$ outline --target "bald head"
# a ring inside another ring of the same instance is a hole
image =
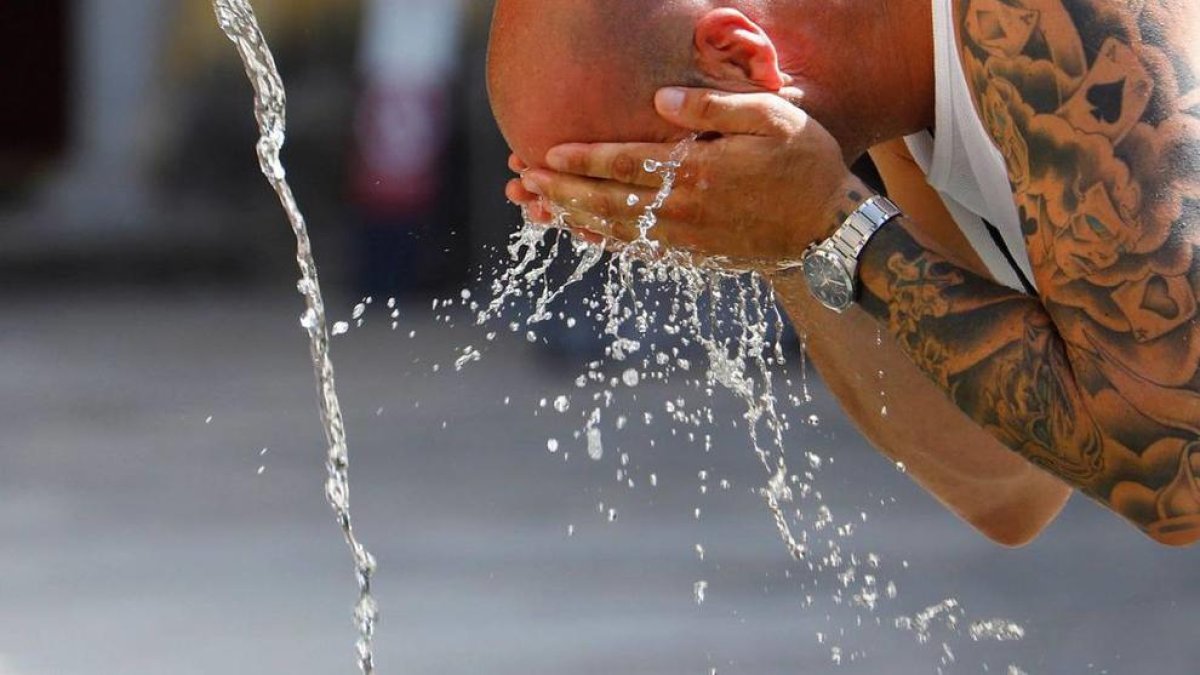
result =
[[[624,141],[665,141],[681,137],[685,131],[670,127],[653,112],[653,93],[662,86],[707,84],[692,64],[693,23],[714,4],[708,0],[499,0],[493,21],[488,62],[488,87],[493,110],[512,151],[532,166],[540,166],[547,149],[562,142]]]
[[[498,0],[492,27],[487,79],[494,114],[512,150],[529,166],[542,167],[547,149],[565,142],[668,142],[682,138],[687,132],[669,125],[654,112],[653,100],[656,90],[665,86],[702,86],[736,92],[770,91],[800,105],[831,132],[850,157],[866,150],[871,144],[932,125],[933,66],[929,0]]]

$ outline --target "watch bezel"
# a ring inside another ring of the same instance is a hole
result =
[[[825,307],[838,313],[843,313],[854,305],[857,288],[854,277],[842,256],[824,246],[814,246],[807,251],[802,260],[804,274],[808,284],[810,293]],[[813,261],[818,258],[833,267],[840,274],[843,285],[846,290],[844,303],[834,303],[831,294],[826,292],[830,284],[817,284],[810,266]]]

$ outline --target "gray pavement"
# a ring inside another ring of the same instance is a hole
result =
[[[572,392],[579,368],[548,360],[519,339],[500,338],[481,361],[456,374],[452,365],[460,346],[486,344],[476,327],[438,325],[426,305],[404,307],[398,332],[377,307],[366,325],[335,341],[335,359],[349,423],[356,527],[380,560],[378,593],[384,615],[378,638],[380,672],[431,675],[469,673],[698,674],[1005,672],[1012,663],[1031,673],[1200,673],[1200,574],[1195,551],[1161,549],[1085,500],[1076,500],[1042,539],[1022,551],[1001,550],[973,534],[865,446],[819,387],[811,411],[822,424],[795,428],[788,437],[793,456],[807,449],[834,459],[816,481],[839,522],[860,522],[845,549],[881,556],[880,577],[896,582],[900,595],[871,612],[832,603],[832,580],[788,560],[760,499],[752,492],[765,478],[741,430],[719,423],[710,454],[660,424],[607,432],[605,459],[594,463],[571,433],[581,427],[579,404],[565,416],[537,406],[539,399]],[[321,495],[322,451],[297,297],[283,291],[269,295],[130,293],[111,296],[98,292],[5,298],[0,317],[0,675],[353,673],[351,564]],[[974,618],[1007,617],[1029,630],[1022,642],[987,645],[941,630],[925,644],[892,626],[895,618],[952,597]],[[698,395],[678,384],[646,384],[623,400],[629,411],[660,410],[667,397]],[[634,490],[617,483],[619,448],[630,454]],[[718,394],[712,402],[719,419],[734,420],[738,404]],[[708,581],[706,602],[696,605],[692,584]],[[712,472],[709,494],[699,492],[701,469]],[[845,652],[840,667],[830,657],[835,644]],[[561,440],[559,454],[546,451],[549,437]],[[597,509],[617,508],[615,523]]]

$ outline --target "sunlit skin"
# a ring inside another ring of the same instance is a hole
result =
[[[694,131],[706,134],[685,163],[654,235],[667,244],[719,257],[768,276],[793,320],[807,333],[811,357],[849,415],[882,452],[909,465],[910,475],[954,512],[999,543],[1015,545],[1031,540],[1056,514],[1075,487],[1165,544],[1190,544],[1200,537],[1200,355],[1195,282],[1200,208],[1200,94],[1195,90],[1200,11],[1185,1],[1027,0],[1001,5],[955,0],[957,38],[975,101],[1007,164],[1041,298],[1016,293],[991,281],[897,139],[934,124],[930,0],[826,0],[726,1],[500,0],[493,31],[488,78],[496,116],[514,152],[508,197],[544,220],[548,203],[567,208],[569,224],[582,236],[630,237],[628,195],[649,196],[657,185],[640,167],[643,158],[664,159],[676,140]],[[837,317],[814,303],[801,280],[776,270],[830,233],[871,192],[847,170],[847,162],[871,147],[893,197],[907,213],[868,245],[859,271],[865,289],[858,308]],[[875,373],[886,372],[890,415],[880,416]],[[1031,26],[1014,40],[994,28],[998,11],[1003,21]],[[1125,105],[1105,108],[1115,86],[1124,86]],[[621,27],[639,26],[633,47]],[[1118,76],[1129,85],[1099,86]]]

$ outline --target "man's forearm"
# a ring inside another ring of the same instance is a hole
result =
[[[1200,460],[1194,433],[1147,421],[1120,396],[1105,373],[1113,370],[1103,354],[1063,340],[1048,312],[1037,299],[1003,287],[959,267],[919,244],[899,221],[881,231],[866,248],[860,269],[864,285],[862,308],[874,317],[911,361],[971,419],[1013,451],[1125,516],[1161,541],[1186,544],[1200,536],[1200,489],[1195,478]]]
[[[959,410],[900,350],[893,340],[883,335],[875,319],[858,308],[841,315],[831,313],[813,299],[801,279],[792,276],[774,280],[775,293],[799,330],[806,332],[806,351],[832,393],[862,433],[886,456],[907,466],[907,475],[936,497],[945,506],[993,540],[1008,546],[1029,542],[1055,517],[1071,492],[1062,482],[1036,469],[1010,451]]]

